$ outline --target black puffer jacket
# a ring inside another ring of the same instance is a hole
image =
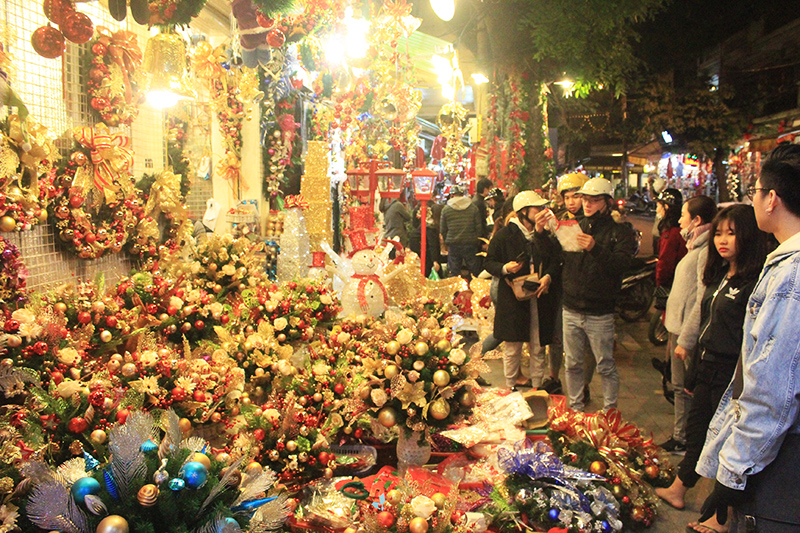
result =
[[[511,342],[528,342],[530,338],[530,301],[517,301],[512,289],[505,280],[531,273],[527,262],[520,271],[514,274],[504,275],[502,271],[505,264],[516,259],[522,253],[529,255],[536,271],[540,278],[550,274],[552,281],[548,293],[541,296],[537,302],[540,346],[545,346],[552,343],[555,325],[557,299],[560,289],[560,256],[558,248],[551,239],[543,238],[528,242],[523,233],[516,223],[511,222],[496,233],[490,242],[484,267],[489,273],[501,279],[498,285],[498,299],[495,309],[494,328],[493,333],[496,339]]]
[[[563,252],[563,303],[564,307],[576,312],[592,315],[602,315],[614,313],[616,299],[620,290],[623,275],[629,268],[636,249],[634,231],[626,225],[616,223],[611,215],[606,213],[597,213],[589,217],[580,218],[579,224],[583,232],[594,237],[595,245],[590,252]]]

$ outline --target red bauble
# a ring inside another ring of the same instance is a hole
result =
[[[50,26],[43,26],[34,31],[31,37],[31,42],[35,51],[43,57],[52,59],[61,56],[65,49],[65,43],[63,34],[57,29]]]
[[[202,403],[206,401],[206,395],[204,391],[200,390],[195,390],[193,394],[193,397],[194,401]]]
[[[64,20],[69,13],[74,12],[74,6],[71,0],[44,0],[43,5],[43,11],[45,15],[49,20],[58,25],[62,24]]]
[[[88,312],[83,311],[85,312],[82,312],[78,313],[78,319],[79,323],[83,324],[87,324],[91,322],[91,314]]]
[[[258,428],[253,431],[253,435],[255,439],[259,441],[263,441],[266,435],[265,431],[262,429]]]
[[[76,44],[83,44],[91,40],[94,33],[94,26],[90,17],[83,13],[73,11],[65,16],[63,21],[59,26],[64,36],[67,39]]]
[[[181,387],[176,387],[172,389],[171,394],[173,400],[176,401],[180,402],[185,400],[186,398],[186,390]]]
[[[71,207],[75,208],[79,207],[83,204],[84,200],[83,196],[78,195],[74,195],[69,198],[69,203]]]
[[[107,108],[109,105],[108,99],[100,97],[93,97],[90,102],[91,107],[97,111]]]
[[[127,409],[121,409],[123,410],[119,410],[116,414],[116,419],[119,424],[123,424],[126,422],[128,415],[129,417],[130,411]]]
[[[257,16],[257,21],[260,26],[268,29],[274,27],[277,19],[259,13]]]
[[[391,512],[387,511],[382,511],[376,517],[377,521],[382,527],[387,528],[391,527],[395,521],[395,517]]]
[[[334,392],[339,395],[343,394],[345,390],[345,386],[341,383],[336,383],[334,387]]]
[[[93,54],[97,55],[98,56],[103,56],[105,55],[107,50],[106,45],[100,42],[98,42],[93,45],[91,49]]]
[[[282,31],[277,29],[273,29],[268,33],[267,38],[267,42],[271,47],[276,48],[280,48],[285,42],[285,36]]]
[[[72,418],[68,424],[68,430],[73,433],[78,434],[82,433],[88,429],[88,422],[82,417],[76,417]]]
[[[89,76],[92,81],[96,83],[100,83],[103,79],[105,77],[105,73],[100,69],[96,68],[92,68],[89,72]]]

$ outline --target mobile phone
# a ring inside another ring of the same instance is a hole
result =
[[[528,255],[527,252],[522,252],[516,257],[514,261],[520,263],[525,261],[528,259]]]
[[[530,291],[534,291],[538,290],[541,284],[540,282],[531,280],[528,280],[523,282],[522,286],[524,290]]]

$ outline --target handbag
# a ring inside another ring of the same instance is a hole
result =
[[[536,292],[540,286],[538,274],[534,273],[533,274],[521,276],[511,279],[506,278],[506,282],[512,289],[515,296],[518,301],[524,301],[529,300],[535,297]]]
[[[665,310],[667,305],[667,301],[670,293],[670,288],[663,285],[655,288],[654,294],[654,308],[658,310]]]

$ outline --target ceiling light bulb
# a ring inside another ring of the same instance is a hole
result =
[[[471,76],[475,84],[480,85],[484,84],[489,82],[489,79],[482,73],[473,73]]]
[[[176,94],[168,91],[151,91],[147,93],[146,97],[148,104],[158,109],[163,109],[172,107],[177,104],[180,97]]]

